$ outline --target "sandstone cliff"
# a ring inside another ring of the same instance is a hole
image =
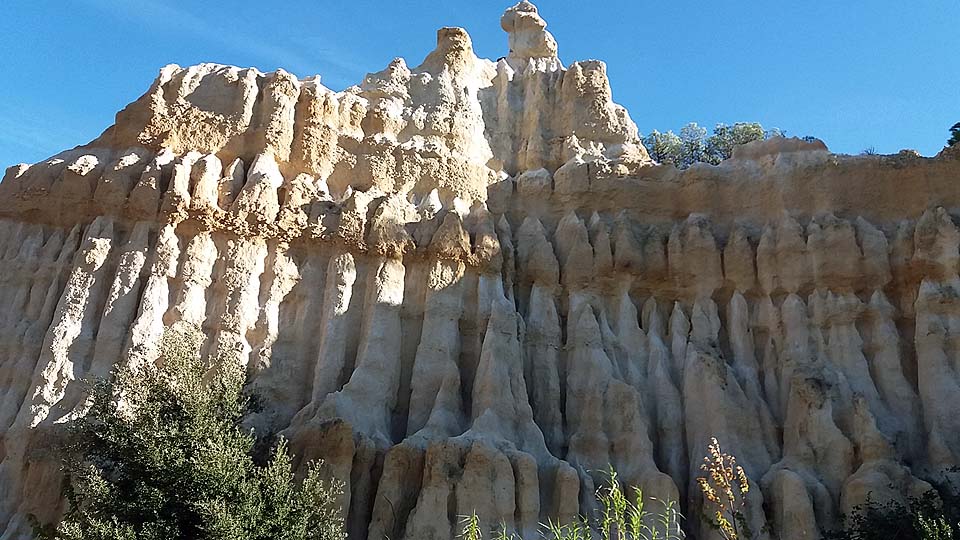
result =
[[[921,491],[960,462],[960,155],[837,156],[818,143],[779,139],[747,145],[722,164],[681,170],[652,164],[626,111],[614,103],[602,61],[561,64],[556,43],[534,6],[523,1],[502,15],[510,52],[496,63],[476,57],[464,29],[441,28],[436,49],[416,68],[398,60],[343,92],[329,91],[318,80],[210,64],[165,67],[146,95],[129,105],[97,140],[36,164],[10,167],[0,184],[0,529],[3,540],[29,537],[28,514],[52,520],[60,509],[60,475],[49,448],[64,423],[85,410],[84,378],[107,375],[115,364],[153,361],[164,327],[183,320],[203,327],[210,359],[246,365],[251,388],[266,407],[248,421],[262,434],[284,434],[301,458],[323,457],[348,487],[342,499],[353,539],[452,539],[458,516],[473,511],[530,539],[546,517],[569,518],[589,508],[589,496],[608,464],[649,496],[679,498],[688,516],[698,516],[697,466],[712,435],[740,459],[753,483],[751,520],[772,522],[771,537],[809,539],[867,497],[898,500]],[[691,532],[710,538],[694,519]]]

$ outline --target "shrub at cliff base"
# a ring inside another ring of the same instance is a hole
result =
[[[930,491],[919,497],[911,498],[906,505],[894,501],[883,503],[869,500],[863,505],[857,507],[849,516],[844,516],[841,529],[824,534],[824,540],[950,540],[960,537],[960,498],[951,484],[946,484],[937,491]]]
[[[180,539],[255,540],[329,540],[346,538],[335,501],[339,487],[320,478],[319,465],[314,462],[302,483],[294,481],[290,456],[283,440],[278,443],[266,463],[258,466],[251,456],[255,438],[238,426],[248,406],[241,392],[243,373],[239,366],[219,366],[211,370],[197,355],[202,336],[196,329],[182,325],[167,331],[158,365],[128,366],[119,369],[110,380],[92,382],[89,413],[73,423],[64,451],[65,493],[69,506],[61,523],[37,528],[41,539],[98,540],[159,540]]]

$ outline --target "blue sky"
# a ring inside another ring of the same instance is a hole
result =
[[[740,0],[606,1],[591,11],[583,1],[540,0],[538,7],[558,40],[563,63],[596,57],[607,62],[615,100],[627,107],[641,131],[675,129],[692,120],[711,128],[716,122],[755,121],[787,130],[788,134],[820,136],[835,152],[857,153],[869,147],[886,154],[910,147],[930,156],[939,151],[949,135],[948,128],[960,119],[960,46],[956,31],[960,16],[958,0],[827,0],[748,2]],[[506,36],[499,27],[499,17],[509,1],[470,0],[373,2],[369,0],[257,2],[242,0],[6,0],[0,29],[0,166],[35,161],[93,139],[113,121],[114,114],[145,91],[165,63],[187,65],[208,61],[273,70],[280,66],[302,77],[319,73],[325,85],[338,90],[358,82],[366,72],[381,70],[396,55],[415,65],[435,46],[435,30],[442,26],[463,26],[470,32],[478,55],[494,59],[507,53]]]

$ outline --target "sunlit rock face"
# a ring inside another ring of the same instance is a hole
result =
[[[106,376],[116,364],[153,362],[164,327],[182,320],[204,328],[208,357],[245,366],[264,407],[247,421],[261,434],[284,434],[301,461],[321,457],[346,486],[342,501],[352,539],[452,539],[460,515],[477,511],[486,526],[501,523],[525,538],[536,538],[538,523],[591,511],[590,495],[610,465],[648,497],[680,499],[694,537],[712,537],[698,519],[702,502],[694,480],[711,436],[737,457],[752,481],[749,520],[772,523],[769,537],[813,539],[865,498],[903,500],[960,463],[960,229],[960,161],[956,154],[849,157],[830,154],[822,144],[783,139],[752,143],[718,166],[699,165],[683,172],[651,162],[626,111],[614,103],[603,62],[561,64],[557,44],[533,4],[520,2],[501,17],[510,51],[496,63],[476,57],[464,29],[440,29],[436,49],[416,68],[400,59],[341,93],[327,89],[317,79],[209,64],[164,68],[148,92],[117,115],[117,122],[95,141],[36,164],[10,167],[0,186],[0,513],[2,540],[29,538],[28,514],[52,521],[62,510],[59,468],[48,451],[63,423],[85,411],[84,378]]]

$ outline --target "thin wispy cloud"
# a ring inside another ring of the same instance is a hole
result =
[[[283,35],[276,33],[255,33],[244,28],[255,28],[255,23],[241,26],[222,19],[208,19],[191,10],[166,4],[160,0],[76,0],[77,7],[110,19],[115,24],[125,25],[148,32],[175,32],[183,39],[204,43],[211,48],[235,54],[268,71],[281,67],[302,77],[317,74],[328,87],[341,88],[360,82],[367,71],[349,59],[351,55],[317,34]],[[24,95],[14,101],[0,101],[0,174],[6,166],[21,162],[37,162],[66,149],[93,140],[106,126],[100,120],[87,117],[77,110],[59,110],[51,103],[32,102]]]
[[[49,108],[34,107],[25,103],[13,104],[0,102],[0,173],[8,166],[21,162],[37,162],[65,149],[87,142],[91,137],[72,128],[55,115],[45,115]]]
[[[343,59],[350,57],[345,51],[335,50],[327,44],[319,48],[314,40],[278,35],[250,34],[243,32],[242,27],[226,26],[219,21],[211,21],[188,11],[153,0],[79,0],[85,4],[112,16],[147,27],[155,27],[159,21],[163,21],[165,27],[174,27],[180,31],[245,56],[257,59],[270,69],[281,67],[302,76],[314,75],[319,71],[330,70],[330,78],[337,82],[358,81],[367,72],[356,63]],[[323,81],[325,74],[319,73]]]

